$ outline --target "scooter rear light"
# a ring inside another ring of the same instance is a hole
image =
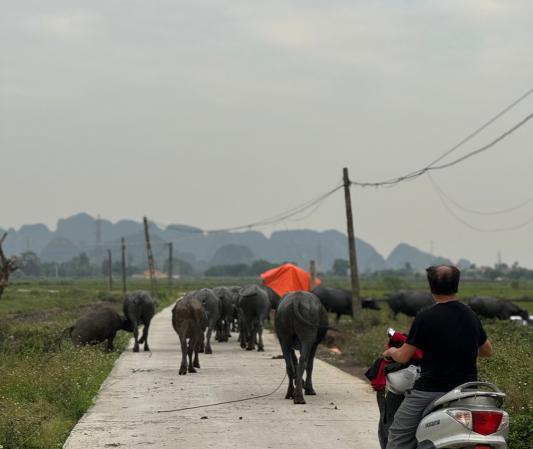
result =
[[[509,415],[505,412],[503,412],[502,419],[500,425],[498,429],[498,431],[506,427],[509,423]]]
[[[473,423],[472,416],[471,412],[467,410],[453,409],[451,410],[447,410],[446,413],[458,422],[468,428],[472,430],[473,430]]]
[[[473,419],[473,430],[477,433],[483,435],[490,435],[494,433],[499,430],[502,420],[503,416],[503,412],[499,411],[495,412],[491,411],[472,411]]]

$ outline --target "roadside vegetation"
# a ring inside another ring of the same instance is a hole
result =
[[[90,406],[101,385],[112,369],[115,361],[127,345],[131,334],[120,331],[115,340],[115,351],[107,354],[106,343],[75,350],[67,337],[63,342],[63,351],[58,350],[61,332],[82,315],[102,307],[110,307],[121,312],[124,295],[116,284],[115,291],[109,292],[106,280],[30,280],[23,278],[12,282],[0,301],[0,444],[5,449],[62,447],[72,428]],[[495,321],[485,321],[484,325],[495,348],[494,358],[479,361],[480,378],[493,382],[509,395],[506,409],[512,416],[510,449],[533,448],[533,370],[529,367],[533,354],[533,329]],[[345,316],[336,327],[342,332],[328,337],[327,343],[350,355],[362,366],[369,366],[383,351],[387,341],[386,330],[390,326],[401,332],[408,332],[413,319],[400,314],[396,322],[389,317],[387,305],[382,301],[383,311],[363,310],[363,322],[356,326]],[[517,286],[507,282],[462,282],[460,298],[465,300],[477,295],[499,296],[510,298],[533,313],[533,285],[521,281]],[[156,308],[160,309],[172,303],[182,292],[223,285],[241,285],[258,281],[257,277],[218,277],[214,278],[181,279],[176,282],[171,297],[165,295],[166,281],[159,282],[160,297]],[[426,290],[426,283],[422,280],[386,276],[378,279],[362,280],[362,295],[384,300],[387,294],[398,288]],[[349,278],[337,276],[322,278],[325,286],[349,288]],[[128,281],[128,291],[139,289],[150,290],[149,282],[144,280]]]

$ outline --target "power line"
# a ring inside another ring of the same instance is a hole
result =
[[[281,222],[301,213],[313,207],[318,205],[344,186],[341,184],[332,190],[315,198],[290,209],[289,210],[271,217],[248,224],[228,228],[207,230],[197,229],[183,229],[174,227],[170,225],[164,228],[185,233],[195,233],[212,234],[223,233],[272,225]],[[155,223],[158,225],[165,227],[160,223]]]
[[[533,218],[530,219],[518,225],[510,227],[504,228],[487,229],[479,228],[475,226],[471,225],[462,219],[456,214],[454,212],[443,199],[439,191],[436,187],[433,181],[430,176],[430,180],[438,197],[441,202],[451,215],[464,225],[476,231],[485,233],[492,232],[500,232],[511,231],[516,230],[525,226],[533,222]]]
[[[370,186],[377,187],[381,186],[390,187],[395,185],[403,181],[407,181],[422,175],[430,170],[437,170],[449,167],[457,164],[479,153],[487,150],[508,136],[522,126],[533,117],[533,113],[519,123],[496,139],[489,144],[462,157],[452,162],[435,167],[434,164],[436,163],[464,144],[507,112],[523,100],[533,92],[533,88],[525,94],[471,134],[446,152],[440,157],[427,166],[423,168],[403,176],[379,182],[364,182],[351,181],[351,184],[363,187]]]
[[[431,167],[435,164],[467,142],[482,131],[499,118],[518,104],[532,93],[533,93],[533,89],[531,89],[523,95],[510,105],[487,122],[468,136],[430,164],[427,167]]]
[[[525,201],[517,205],[510,208],[505,209],[498,211],[489,212],[477,211],[463,206],[458,203],[448,196],[440,187],[431,176],[428,171],[428,175],[434,186],[448,201],[464,211],[479,215],[498,215],[510,212],[519,209],[524,206],[532,202],[533,202],[533,197],[532,197]]]

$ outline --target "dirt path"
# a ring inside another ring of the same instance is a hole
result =
[[[181,358],[177,336],[171,326],[171,306],[154,317],[149,340],[153,354],[131,352],[132,344],[121,356],[94,401],[95,405],[85,414],[73,430],[63,448],[69,449],[123,447],[141,447],[234,448],[349,448],[379,449],[376,433],[378,412],[373,391],[365,382],[319,360],[315,360],[314,385],[318,396],[306,396],[307,405],[296,405],[284,398],[287,386],[287,379],[277,392],[270,396],[247,401],[169,413],[157,413],[163,410],[191,407],[253,397],[270,393],[278,387],[285,373],[284,360],[271,358],[281,354],[279,345],[272,334],[265,335],[265,353],[260,353],[241,350],[234,336],[229,343],[213,343],[213,355],[200,355],[201,368],[197,374],[177,375]]]

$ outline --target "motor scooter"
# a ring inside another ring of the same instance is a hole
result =
[[[424,412],[416,433],[419,449],[507,449],[507,436],[509,429],[509,416],[502,408],[507,396],[496,386],[487,382],[468,382],[457,387],[430,403]],[[394,414],[404,399],[400,396],[408,395],[420,375],[420,368],[413,364],[405,368],[389,373],[385,370],[387,387],[386,402],[395,406],[392,415],[389,406],[388,419],[384,424],[381,418],[378,433],[382,449],[386,449],[389,428],[392,423]],[[390,327],[387,332],[390,340],[398,341],[398,334]]]

